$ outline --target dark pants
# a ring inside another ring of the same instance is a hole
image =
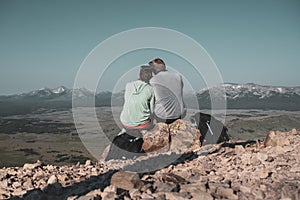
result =
[[[112,142],[110,146],[109,151],[105,159],[107,161],[113,159],[134,159],[139,156],[144,155],[145,152],[142,150],[143,140],[139,132],[135,130],[134,134],[136,134],[135,136],[129,135],[131,134],[124,133],[115,137]]]
[[[181,119],[181,116],[177,118],[173,119],[163,119],[158,117],[154,114],[153,116],[155,120],[156,119],[157,122],[162,122],[168,124],[170,124],[179,119]]]

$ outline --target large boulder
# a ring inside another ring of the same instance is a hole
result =
[[[171,124],[160,123],[156,124],[152,130],[146,131],[142,131],[144,142],[142,148],[147,153],[161,153],[169,151],[176,153],[186,153],[191,151],[200,147],[200,141],[199,139],[201,134],[199,130],[193,126],[191,122],[179,119]]]
[[[278,131],[270,131],[267,135],[265,140],[264,142],[265,146],[274,146],[272,147],[279,146],[283,146],[288,145],[286,146],[290,145],[290,144],[287,133]]]
[[[191,122],[179,119],[169,125],[170,137],[171,142],[170,146],[170,150],[171,152],[180,153],[185,153],[190,152],[200,147],[200,137],[201,135],[199,130],[193,126]]]
[[[144,142],[143,141],[142,149],[147,153],[160,153],[165,152],[169,150],[169,136],[170,136],[169,132],[169,128],[167,124],[163,123],[157,123],[153,129],[147,131],[145,130],[140,133],[142,133]]]

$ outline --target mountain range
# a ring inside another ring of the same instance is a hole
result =
[[[48,88],[43,88],[26,93],[16,94],[12,95],[0,96],[0,116],[3,116],[19,114],[35,113],[40,112],[70,109],[72,106],[72,95],[76,101],[76,106],[91,106],[91,100],[95,99],[95,105],[99,107],[102,106],[110,106],[112,93],[108,91],[95,94],[91,91],[87,89],[83,88],[77,89],[69,89],[63,86],[52,89]]]
[[[197,98],[200,109],[209,109],[211,105],[210,93],[214,93],[218,97],[224,98],[222,91],[226,91],[227,108],[232,109],[263,109],[286,110],[300,110],[300,87],[284,87],[266,86],[250,83],[244,84],[226,83],[219,86],[208,88],[204,88],[199,91],[185,95],[185,102],[191,102],[191,98]],[[95,94],[91,91],[85,88],[75,89],[69,89],[63,86],[52,89],[48,88],[43,88],[26,93],[4,96],[0,96],[0,115],[22,114],[44,110],[54,109],[56,110],[72,108],[72,95],[76,102],[76,106],[88,106],[91,99],[95,98],[95,106],[119,106],[123,105],[123,101],[124,91],[112,94],[112,92],[106,91]],[[190,103],[186,103],[188,107]]]
[[[221,89],[225,89],[226,92],[227,108],[232,109],[263,109],[286,110],[293,110],[297,111],[300,110],[300,87],[286,87],[268,86],[264,86],[252,83],[242,84],[226,83],[220,86],[209,88],[205,88],[197,92],[196,95],[197,95],[200,108],[205,108],[210,107],[210,97],[209,93],[211,92],[220,95],[215,95],[222,97]]]

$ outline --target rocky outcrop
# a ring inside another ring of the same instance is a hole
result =
[[[272,147],[279,146],[286,146],[290,145],[290,143],[288,138],[288,134],[285,132],[279,132],[272,131],[268,133],[265,140],[264,144],[267,146],[274,146]]]
[[[170,151],[173,152],[180,154],[187,153],[199,148],[201,146],[200,142],[200,138],[201,134],[199,130],[192,125],[191,122],[178,119],[180,120],[177,120],[173,123],[169,125],[170,135]]]
[[[147,153],[160,153],[165,152],[169,150],[169,137],[170,133],[169,132],[169,128],[167,124],[163,123],[157,123],[153,129],[148,131],[145,130],[140,132],[142,133],[144,142],[143,141],[142,149]]]
[[[214,145],[208,145],[195,149],[190,153],[168,166],[150,173],[139,173],[124,171],[125,166],[142,160],[128,161],[114,160],[107,162],[92,163],[88,161],[84,164],[79,164],[72,166],[59,166],[45,165],[40,162],[32,164],[26,164],[22,167],[4,168],[0,169],[0,199],[10,198],[15,199],[113,199],[212,199],[300,199],[300,131],[293,130],[288,132],[281,132],[275,131],[268,134],[265,141],[237,141]]]
[[[142,131],[144,141],[142,147],[145,152],[150,154],[168,152],[168,151],[180,154],[181,153],[186,153],[190,152],[194,149],[198,149],[201,145],[199,139],[201,134],[200,134],[199,130],[192,125],[191,122],[179,119],[171,124],[160,123],[156,124],[152,130],[146,131]]]

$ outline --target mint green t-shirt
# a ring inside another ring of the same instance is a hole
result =
[[[153,112],[155,99],[153,89],[151,85],[143,81],[139,80],[138,80],[126,84],[124,98],[125,100],[122,112],[121,111],[120,119],[123,124],[129,126],[138,126],[146,123],[150,121],[150,117],[152,112]]]

